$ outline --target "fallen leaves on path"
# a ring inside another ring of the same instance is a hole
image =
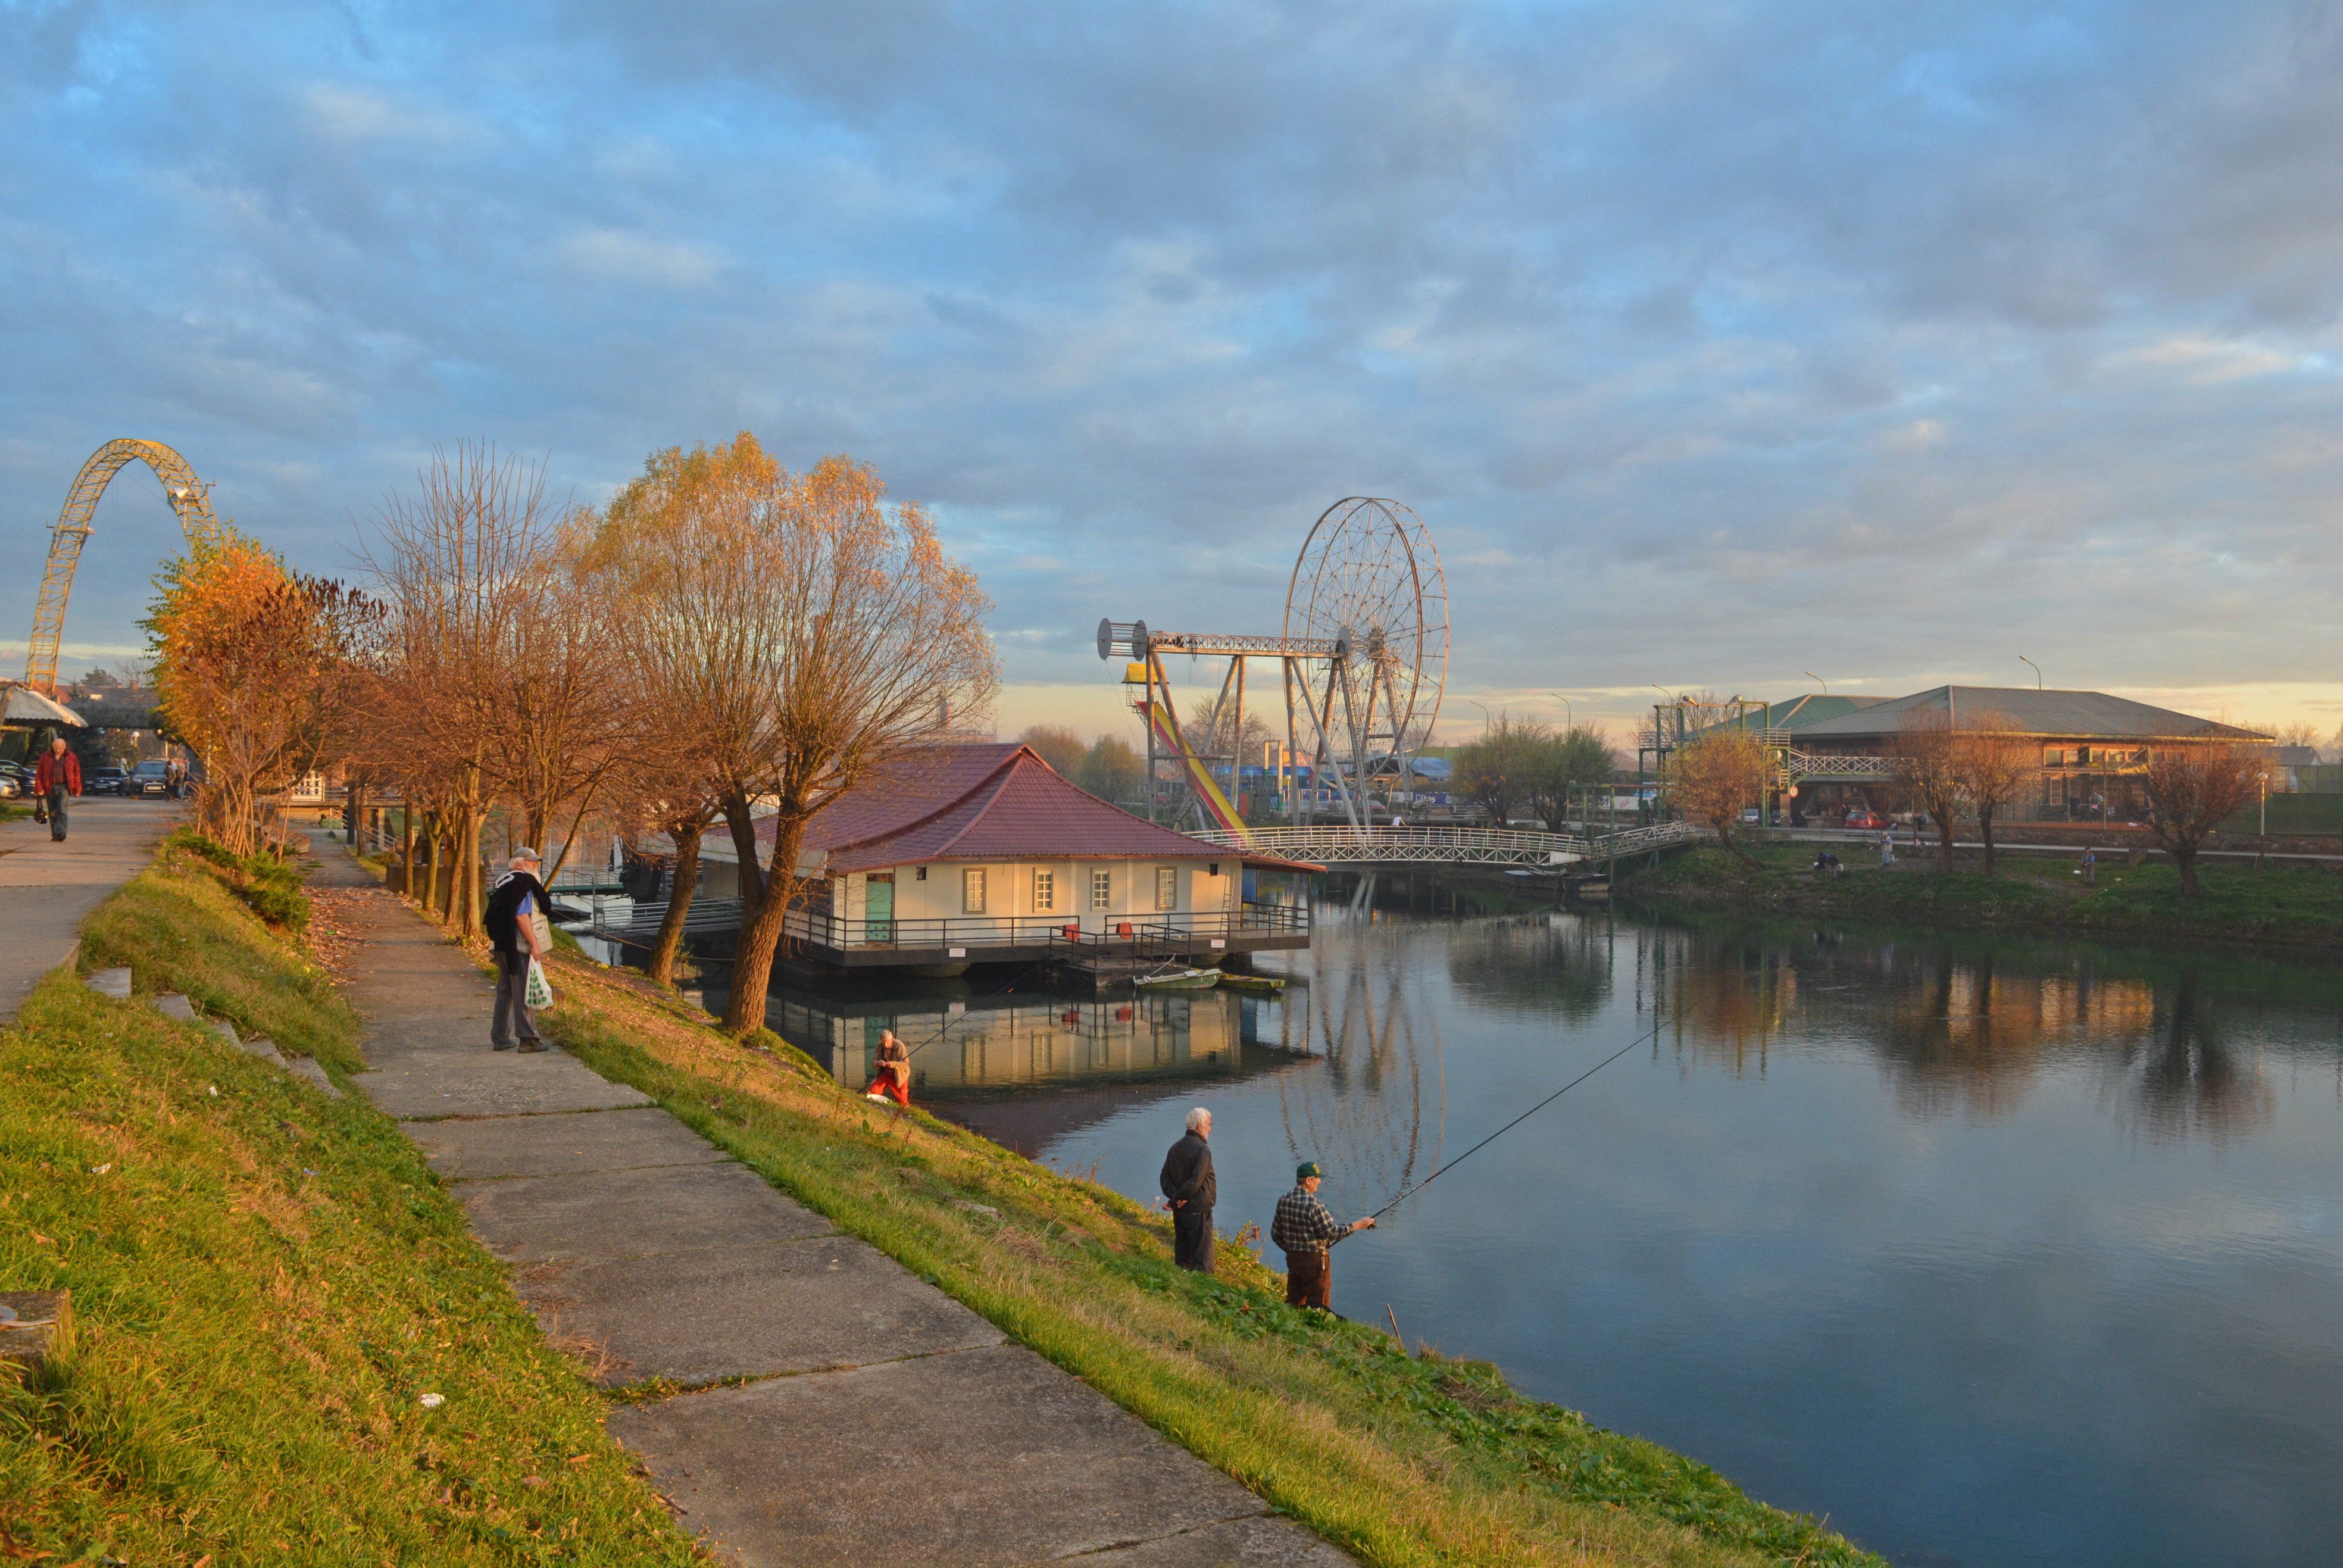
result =
[[[396,898],[382,888],[313,887],[307,890],[311,910],[305,939],[312,955],[333,980],[339,983],[350,974],[357,954],[365,940],[371,910]]]

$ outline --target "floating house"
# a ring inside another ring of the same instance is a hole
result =
[[[785,959],[800,967],[831,970],[901,970],[948,975],[978,964],[1034,961],[1055,954],[1071,968],[1096,971],[1181,960],[1202,965],[1255,951],[1307,948],[1312,920],[1306,892],[1292,878],[1322,867],[1217,847],[1137,818],[1065,780],[1026,746],[1002,743],[949,746],[920,753],[829,805],[811,820],[799,862],[806,880],[787,921]],[[720,829],[706,840],[709,896],[737,894],[739,870]],[[773,844],[773,820],[757,823],[766,855]]]

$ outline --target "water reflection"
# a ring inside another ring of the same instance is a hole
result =
[[[1362,1213],[1418,1188],[1336,1271],[1336,1309],[1381,1321],[1388,1302],[1413,1336],[1501,1363],[1520,1387],[1693,1453],[1775,1502],[1823,1513],[1896,1561],[2097,1567],[2323,1562],[2343,1520],[2328,1459],[2343,1436],[2343,978],[2298,964],[2012,940],[1774,928],[1728,931],[1544,909],[1503,890],[1451,892],[1389,878],[1347,902],[1322,898],[1316,946],[1290,959],[1290,1002],[1255,1014],[1253,1044],[1285,1066],[1095,1107],[1039,1150],[1144,1201],[1184,1103],[1212,1107],[1225,1229],[1265,1221],[1298,1157],[1322,1160],[1336,1210]],[[1465,1162],[1456,1155],[1621,1047],[1642,1045]]]

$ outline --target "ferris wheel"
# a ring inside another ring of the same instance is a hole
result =
[[[1444,578],[1430,532],[1410,508],[1392,499],[1353,497],[1333,504],[1315,522],[1297,558],[1287,595],[1284,630],[1286,638],[1322,639],[1346,647],[1347,656],[1332,664],[1332,695],[1339,696],[1351,777],[1363,781],[1380,772],[1402,772],[1432,729],[1443,692],[1449,629]]]
[[[1144,689],[1133,703],[1148,724],[1148,777],[1160,755],[1182,764],[1200,826],[1245,836],[1236,798],[1244,767],[1245,669],[1249,658],[1280,660],[1286,718],[1284,752],[1275,769],[1290,817],[1304,812],[1294,781],[1307,774],[1313,814],[1321,797],[1331,797],[1353,826],[1368,826],[1372,796],[1412,793],[1413,755],[1431,734],[1444,688],[1449,628],[1444,578],[1429,531],[1411,508],[1390,498],[1351,497],[1328,507],[1307,534],[1290,578],[1282,635],[1151,632],[1144,621],[1101,621],[1096,637],[1100,658],[1129,657],[1125,684]],[[1192,735],[1177,715],[1162,656],[1181,652],[1230,660],[1218,697]]]

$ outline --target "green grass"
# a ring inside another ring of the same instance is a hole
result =
[[[355,1101],[338,1101],[136,1000],[112,1002],[65,974],[44,982],[0,1039],[0,1278],[15,1288],[71,1290],[76,1323],[71,1350],[34,1379],[0,1372],[0,1561],[356,1564],[686,1563],[696,1552],[601,1429],[607,1404],[545,1341],[445,1191],[392,1121]],[[169,852],[93,917],[95,961],[153,965],[168,980],[277,1038],[347,1052],[353,1020],[304,958],[208,877]]]
[[[206,1014],[227,1018],[243,1035],[266,1037],[287,1053],[312,1056],[332,1071],[361,1071],[361,1020],[335,990],[324,970],[256,915],[239,885],[240,871],[201,852],[209,842],[181,831],[166,842],[152,868],[133,879],[85,921],[82,947],[85,969],[130,966],[139,993],[185,992]],[[286,930],[306,924],[307,908],[296,877],[290,896],[302,903],[298,918],[282,923]]]
[[[2292,863],[2198,862],[2200,894],[2181,898],[2177,869],[2157,860],[2130,868],[2118,859],[2100,862],[2095,889],[2083,888],[2072,857],[2003,855],[1992,878],[1984,875],[1975,857],[1963,856],[1949,877],[1939,872],[1933,851],[1916,856],[1902,849],[1893,872],[1851,852],[1845,874],[1822,881],[1809,874],[1814,845],[1753,845],[1754,868],[1715,847],[1695,848],[1666,858],[1659,868],[1622,880],[1622,900],[1909,925],[2034,930],[2101,938],[2162,939],[2327,948],[2343,946],[2343,872]]]
[[[1224,1244],[1217,1279],[1187,1274],[1171,1263],[1168,1223],[1105,1188],[1054,1172],[920,1112],[896,1117],[843,1091],[808,1059],[768,1033],[746,1047],[723,1039],[701,1015],[639,980],[563,956],[545,1027],[599,1072],[635,1085],[788,1191],[910,1268],[1330,1539],[1379,1565],[1544,1563],[1877,1564],[1878,1561],[1814,1523],[1755,1503],[1715,1472],[1657,1446],[1598,1429],[1573,1412],[1514,1395],[1494,1366],[1404,1352],[1383,1331],[1285,1307],[1279,1281],[1242,1247]]]

